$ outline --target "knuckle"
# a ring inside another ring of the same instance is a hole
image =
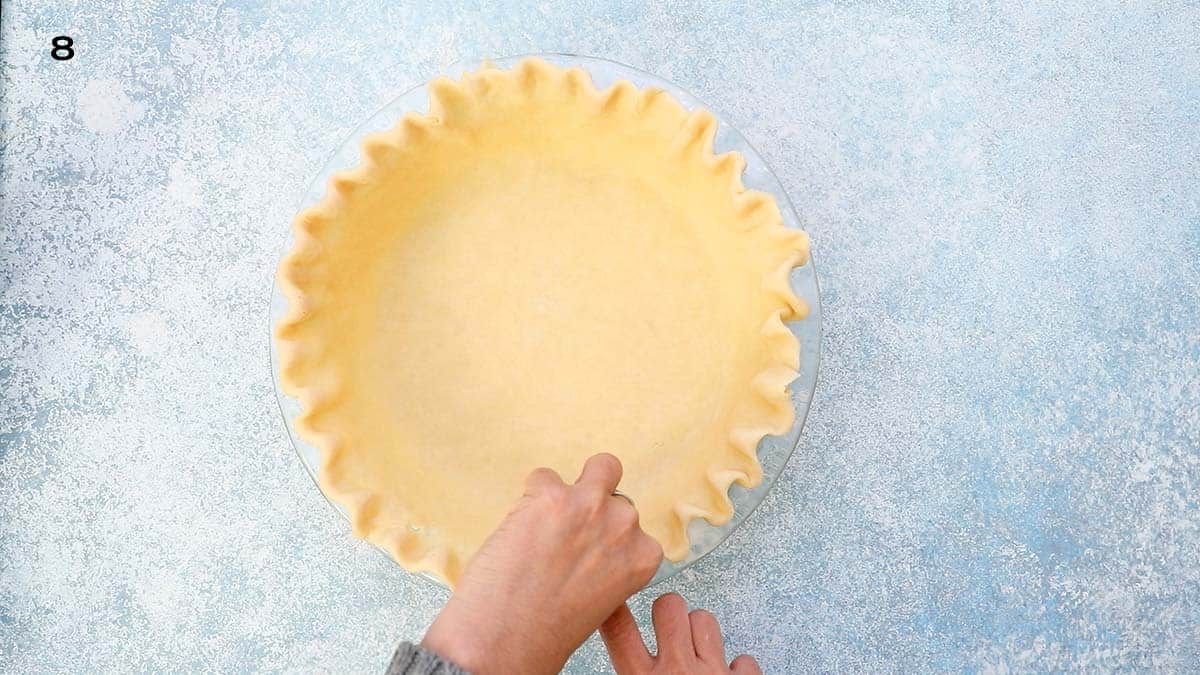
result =
[[[638,530],[639,520],[639,515],[635,508],[623,499],[616,498],[614,511],[613,516],[616,523],[623,531]]]
[[[651,560],[655,566],[661,562],[664,556],[664,551],[659,541],[648,535],[644,535],[644,549],[646,557]]]
[[[585,527],[598,521],[603,507],[589,495],[569,487],[565,492],[561,508],[564,514],[568,516],[577,527]]]
[[[576,500],[574,507],[574,512],[579,519],[585,524],[592,525],[600,521],[600,516],[601,508],[593,503],[589,500]]]
[[[686,673],[695,672],[697,667],[696,657],[679,652],[670,655],[669,662],[673,668],[671,672],[682,673]]]
[[[643,561],[636,571],[638,581],[639,585],[643,585],[653,578],[659,567],[657,564],[648,564]]]
[[[544,491],[543,497],[547,504],[556,512],[565,512],[570,510],[572,500],[568,491],[564,488],[559,486],[555,486]]]
[[[575,495],[573,499],[575,507],[579,514],[589,519],[599,516],[604,511],[604,495],[592,491],[584,490],[575,490]]]
[[[661,556],[653,555],[643,555],[638,562],[638,572],[644,577],[648,578],[653,576],[658,569],[661,563]]]

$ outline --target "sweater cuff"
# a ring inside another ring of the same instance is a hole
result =
[[[467,671],[433,652],[408,642],[402,642],[395,652],[387,669],[385,675],[471,675]]]

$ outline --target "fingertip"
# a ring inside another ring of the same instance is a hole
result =
[[[615,489],[623,474],[623,468],[619,459],[611,453],[603,452],[591,456],[587,459],[576,483],[594,483],[602,488],[606,492],[610,493]]]
[[[661,595],[654,601],[655,604],[664,603],[686,603],[686,601],[678,592],[669,592]]]
[[[560,475],[552,469],[544,467],[540,467],[535,469],[528,474],[525,481],[525,494],[532,494],[550,487],[561,486],[564,484]]]
[[[606,452],[602,452],[596,454],[589,458],[588,463],[596,463],[599,467],[604,469],[606,473],[615,474],[619,477],[623,474],[623,465],[619,458],[613,454]]]
[[[687,610],[687,604],[685,599],[679,593],[671,592],[658,597],[652,604],[652,612],[670,615],[675,614],[686,614]]]
[[[755,658],[752,656],[744,654],[737,657],[730,663],[730,668],[731,672],[737,675],[762,675],[762,670]]]
[[[589,459],[593,460],[609,462],[613,464],[619,469],[622,465],[622,464],[617,456],[608,452],[600,452],[593,455]]]

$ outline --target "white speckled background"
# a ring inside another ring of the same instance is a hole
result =
[[[563,50],[618,59],[674,80],[723,112],[771,162],[812,233],[825,298],[824,366],[802,447],[761,509],[719,551],[656,591],[678,590],[722,619],[731,651],[754,652],[770,672],[1118,669],[1200,671],[1200,10],[1193,3],[880,3],[682,4],[652,8],[603,0],[479,7],[428,3],[3,3],[0,50],[0,670],[15,672],[201,670],[380,671],[398,639],[418,637],[445,597],[351,536],[294,458],[272,397],[266,325],[271,275],[297,195],[321,161],[357,122],[401,91],[463,58]],[[589,642],[568,667],[574,673],[606,670],[600,647]],[[50,60],[51,36],[74,36],[75,60]],[[635,599],[635,613],[647,616],[649,595]]]

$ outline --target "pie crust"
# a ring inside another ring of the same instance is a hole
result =
[[[787,433],[795,418],[787,385],[797,376],[799,344],[783,322],[805,318],[809,307],[789,286],[790,271],[807,260],[809,244],[803,231],[786,228],[772,196],[742,186],[743,159],[736,153],[712,154],[716,120],[707,110],[687,110],[661,89],[638,89],[626,80],[598,92],[586,72],[529,58],[507,72],[492,67],[430,84],[430,114],[407,113],[393,129],[366,137],[360,167],[333,176],[324,199],[295,218],[294,246],[279,266],[278,279],[289,309],[275,329],[281,387],[304,406],[295,429],[321,451],[320,484],[327,495],[345,508],[356,534],[381,546],[408,570],[429,572],[453,586],[465,563],[521,495],[524,476],[536,466],[550,466],[570,482],[594,452],[612,451],[625,465],[620,488],[638,506],[642,527],[662,544],[666,558],[677,562],[688,554],[687,524],[695,517],[723,525],[734,513],[727,492],[733,481],[751,488],[763,479],[755,449],[763,435]]]

